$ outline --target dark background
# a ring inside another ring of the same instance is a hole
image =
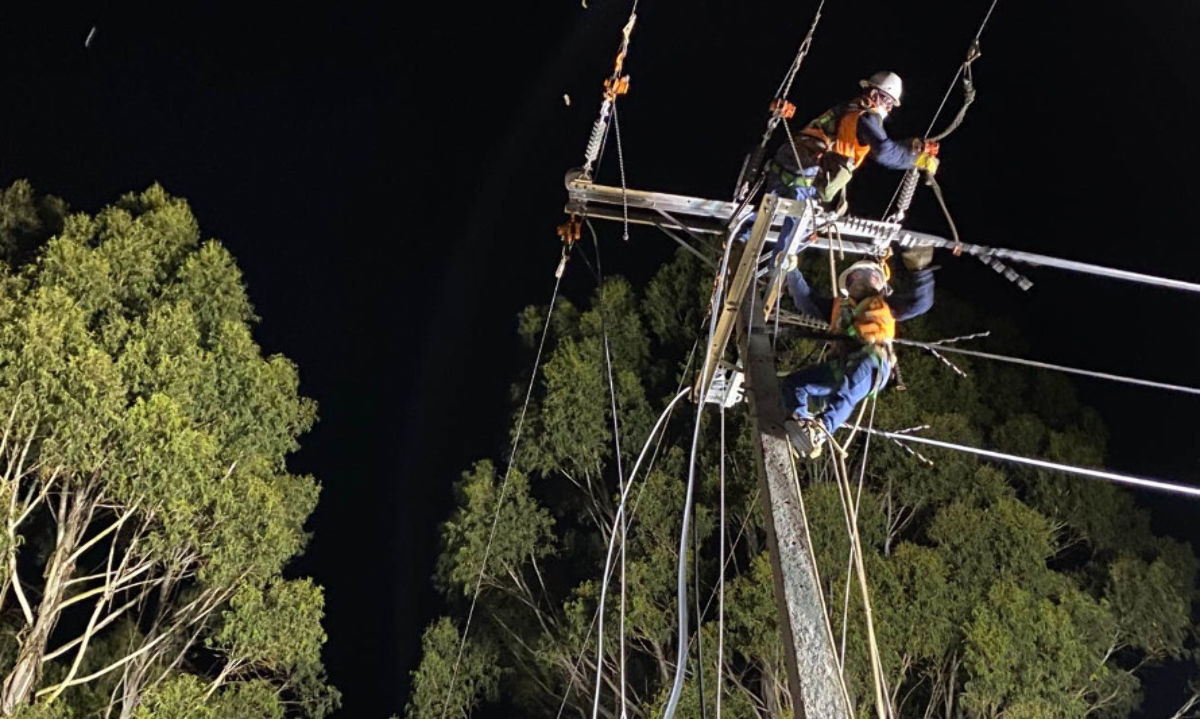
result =
[[[441,607],[428,581],[437,549],[436,525],[451,508],[450,482],[476,457],[503,457],[510,382],[524,367],[513,330],[521,306],[548,301],[559,251],[553,228],[561,219],[563,171],[579,163],[629,7],[623,1],[557,2],[349,4],[262,14],[212,5],[54,9],[37,16],[10,12],[0,27],[0,182],[22,177],[88,212],[155,181],[190,201],[206,234],[220,238],[238,257],[261,321],[259,342],[299,363],[305,392],[319,401],[321,420],[291,464],[324,482],[309,552],[294,567],[327,587],[327,667],[346,697],[342,717],[381,718],[402,711],[423,628]],[[1038,4],[1002,0],[983,38],[984,57],[975,65],[979,97],[964,127],[944,145],[940,178],[964,239],[1194,280],[1197,274],[1195,141],[1198,6],[1188,1]],[[632,187],[727,197],[743,155],[762,130],[766,104],[807,28],[815,2],[644,1],[626,67],[634,84],[620,106],[627,171]],[[1038,358],[1191,385],[1200,385],[1193,321],[1200,304],[1194,296],[1047,271],[1028,270],[1038,285],[1026,294],[973,260],[945,257],[940,286],[1019,323]],[[889,124],[895,136],[923,133],[988,5],[987,1],[830,2],[791,97],[805,118],[854,93],[856,80],[882,67],[902,73],[908,92]],[[1197,470],[1195,398],[1080,381],[1085,400],[1101,409],[1112,431],[1110,467],[1138,474],[1190,481]],[[672,251],[666,239],[636,228],[628,245],[611,225],[604,232],[605,270],[644,280]],[[870,167],[853,184],[853,207],[867,216],[880,214],[899,177]],[[1194,503],[1148,496],[1158,530],[1197,540]],[[1149,689],[1148,717],[1173,711],[1182,669]],[[909,225],[942,234],[945,224],[929,193],[919,192]],[[593,280],[573,265],[564,284],[568,296],[585,297]],[[615,148],[610,144],[599,179],[615,184]]]

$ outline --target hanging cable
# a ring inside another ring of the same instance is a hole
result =
[[[516,427],[507,465],[501,484],[496,506],[480,566],[462,635],[456,655],[448,687],[441,717],[445,719],[456,683],[457,677],[471,624],[481,589],[484,575],[497,528],[511,473],[515,463],[525,418],[537,376],[561,281],[561,274],[556,278],[545,321],[535,356],[533,367]]]
[[[697,340],[692,349],[676,390],[676,396],[660,416],[648,437],[631,474],[630,481],[635,477],[649,444],[657,433],[658,438],[644,475],[646,478],[653,470],[665,433],[658,430],[670,420],[678,400],[689,393],[682,388],[698,344]],[[571,678],[561,700],[556,719],[561,718],[571,691],[574,687],[579,668],[587,648],[586,639],[572,670]],[[606,559],[606,567],[602,589],[602,595],[606,592],[607,583],[612,579],[611,554]],[[645,488],[644,480],[629,512],[629,522],[636,516],[642,492]],[[590,638],[592,628],[597,624],[598,616],[604,607],[602,602],[597,605],[585,636]],[[619,504],[618,511],[623,511],[627,501],[624,497]],[[610,530],[610,543],[613,536]]]
[[[621,494],[611,530],[603,575],[606,579],[602,584],[598,608],[599,637],[598,641],[596,679],[593,704],[593,716],[597,716],[603,663],[603,626],[604,608],[607,596],[608,580],[612,570],[613,555],[620,522],[624,520],[626,502],[635,477],[653,438],[658,432],[678,402],[690,393],[690,388],[681,391],[674,397],[660,416],[646,441],[630,474],[630,481],[626,482]]]
[[[702,415],[708,390],[708,386],[700,386],[697,395],[697,404],[690,455],[682,521],[677,572],[677,641],[676,666],[671,688],[662,719],[672,719],[677,709],[686,672],[688,623],[687,590],[687,542],[695,484],[695,473]],[[709,309],[710,317],[706,348],[712,346],[718,318],[723,301],[730,254],[735,241],[732,229],[727,235],[721,264]],[[710,363],[714,360],[706,349],[701,377],[709,377]]]
[[[693,581],[693,597],[695,605],[697,630],[695,634],[697,651],[697,669],[696,673],[697,683],[697,693],[701,719],[707,719],[703,677],[704,661],[702,626],[704,617],[700,604],[700,574],[699,555],[700,551],[697,522],[692,522]]]
[[[973,454],[991,459],[1032,466],[1053,471],[1157,491],[1200,498],[1200,487],[1198,487],[1122,474],[1105,470],[1076,466],[1042,459],[1026,457],[907,434],[901,434],[871,429],[870,433],[902,442],[910,442]]]

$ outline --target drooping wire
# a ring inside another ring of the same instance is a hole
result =
[[[600,324],[603,344],[607,381],[610,393],[610,409],[612,416],[615,458],[618,478],[618,489],[621,496],[625,494],[625,482],[622,463],[618,406],[613,375],[611,353],[605,317],[607,307],[598,236],[592,223],[588,220],[596,258],[596,268],[600,301]],[[620,563],[619,655],[620,716],[626,716],[625,616],[626,612],[626,542],[628,523],[623,517],[618,523],[620,538],[619,542]],[[597,717],[600,688],[599,669],[602,665],[603,646],[603,612],[599,615],[600,629],[600,656],[597,663],[598,673],[592,717]]]
[[[677,571],[677,641],[676,664],[671,690],[664,710],[663,719],[672,719],[677,709],[685,677],[688,652],[687,562],[688,534],[695,487],[695,474],[702,416],[708,388],[703,380],[697,391],[697,405],[691,446],[682,520]],[[710,305],[710,317],[706,348],[711,348],[725,292],[725,280],[734,239],[734,229],[727,234],[721,265]],[[712,353],[706,349],[701,378],[708,378]]]
[[[598,639],[596,683],[593,705],[593,715],[598,712],[599,693],[603,663],[603,618],[609,580],[612,570],[613,556],[620,523],[624,520],[629,491],[639,468],[654,437],[664,425],[677,403],[689,394],[690,390],[682,390],[671,400],[651,431],[631,471],[630,478],[622,490],[611,530],[603,575],[604,580],[601,586],[601,593],[597,610],[600,629]]]
[[[678,401],[689,393],[682,388],[697,347],[698,341],[693,347],[677,388],[675,397],[660,416],[648,437],[630,476],[630,483],[635,478],[647,448],[657,433],[658,439],[643,477],[648,477],[653,470],[665,433],[659,431],[670,418]],[[580,666],[587,648],[587,641],[585,641],[576,660],[568,683],[556,714],[556,719],[561,718],[571,691],[574,687]],[[606,559],[606,566],[602,591],[603,595],[612,576],[611,553]],[[630,522],[636,515],[642,492],[646,488],[644,481],[629,513]],[[602,608],[602,603],[597,605],[585,636],[590,638],[592,627],[596,626],[598,616]],[[624,512],[625,498],[618,505],[618,512]],[[614,537],[610,530],[610,543]]]
[[[699,557],[700,551],[697,522],[692,522],[693,586],[693,598],[695,606],[697,630],[695,634],[697,650],[697,672],[696,670],[698,700],[701,719],[706,719],[706,701],[704,693],[704,670],[703,634],[701,630],[704,617],[700,604],[700,568]]]
[[[455,659],[441,715],[442,719],[446,718],[455,686],[470,628],[477,604],[492,545],[495,538],[501,511],[506,495],[510,477],[515,463],[524,423],[534,386],[537,378],[543,352],[550,327],[554,309],[561,282],[561,275],[557,275],[547,311],[546,318],[536,352],[530,378],[519,415],[509,455],[509,460],[501,484],[496,506],[472,596],[467,616]]]

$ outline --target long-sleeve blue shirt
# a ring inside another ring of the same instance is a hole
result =
[[[857,126],[857,138],[860,143],[870,146],[870,157],[879,164],[891,169],[906,170],[913,168],[919,155],[919,151],[914,150],[911,142],[898,142],[888,137],[883,125],[883,118],[876,113],[867,111],[860,115]]]
[[[875,112],[863,111],[859,118],[856,129],[856,138],[859,143],[870,147],[869,157],[888,169],[907,170],[915,166],[919,152],[913,149],[911,140],[897,141],[890,138],[883,125],[883,118]],[[835,106],[810,123],[831,139],[835,137],[842,117],[848,112],[863,109],[856,101]],[[810,139],[798,128],[792,133],[798,143],[795,151],[785,142],[775,155],[775,161],[791,172],[797,172],[794,159],[798,153],[804,163],[810,161],[806,158],[811,151],[801,151],[801,146]]]
[[[897,322],[906,321],[929,311],[934,304],[934,287],[935,283],[933,270],[927,268],[914,271],[907,270],[899,260],[892,258],[893,278],[892,282],[893,292],[886,300]],[[800,270],[792,270],[786,277],[787,286],[794,303],[801,312],[820,319],[827,319],[832,313],[833,298],[815,295]]]

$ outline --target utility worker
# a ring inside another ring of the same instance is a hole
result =
[[[792,140],[786,142],[767,164],[767,191],[796,199],[816,199],[828,209],[843,213],[846,207],[845,190],[854,172],[868,156],[884,167],[899,170],[919,168],[935,174],[938,166],[938,143],[914,138],[899,142],[890,139],[883,126],[884,119],[901,103],[902,79],[893,72],[879,71],[859,83],[864,90],[858,97],[830,109],[799,130],[790,133]]]
[[[791,416],[784,424],[791,442],[801,456],[808,459],[819,457],[824,440],[846,421],[861,400],[886,386],[896,364],[892,340],[895,336],[895,324],[927,312],[933,303],[932,247],[907,249],[903,254],[895,293],[889,284],[891,265],[868,260],[855,263],[840,274],[837,284],[841,295],[839,299],[814,297],[798,271],[800,296],[793,293],[793,299],[802,312],[819,317],[823,315],[821,304],[831,306],[833,331],[846,335],[847,340],[835,349],[835,357],[829,361],[804,368],[787,376],[783,382],[784,403]]]

